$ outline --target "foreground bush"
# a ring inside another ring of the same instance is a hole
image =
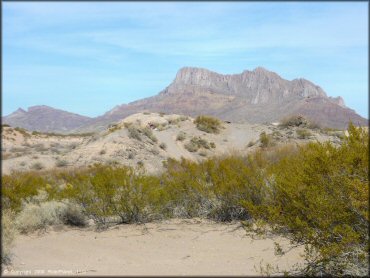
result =
[[[218,119],[210,116],[206,116],[203,115],[199,116],[194,120],[194,122],[199,130],[204,131],[208,133],[212,133],[217,134],[219,133],[221,128],[222,128],[221,121]]]
[[[304,269],[300,269],[301,273],[308,275],[366,275],[368,270],[368,260],[369,243],[368,230],[369,226],[368,203],[369,190],[368,183],[368,133],[351,125],[349,129],[350,137],[343,142],[342,147],[336,148],[329,143],[317,144],[310,144],[301,148],[295,155],[281,159],[279,162],[270,166],[270,174],[266,177],[264,202],[259,206],[246,201],[246,207],[256,219],[262,219],[275,230],[291,237],[293,243],[306,246],[305,256],[307,263]]]
[[[41,193],[23,204],[23,210],[15,217],[15,223],[18,231],[22,233],[28,233],[36,230],[43,229],[51,225],[64,224],[76,226],[83,226],[87,225],[86,218],[82,213],[82,210],[79,206],[68,201],[63,202],[59,201],[46,201],[48,193],[42,192]]]
[[[86,214],[91,217],[99,224],[106,224],[110,217],[118,216],[121,223],[145,222],[154,217],[160,198],[160,187],[158,178],[137,173],[131,168],[127,167],[117,168],[110,166],[95,165],[92,169],[74,173],[65,177],[67,185],[61,194],[65,198],[74,201],[82,206]]]
[[[12,210],[6,209],[8,210],[2,210],[2,229],[1,233],[2,237],[1,241],[2,245],[1,256],[1,263],[5,265],[9,264],[11,260],[11,250],[10,252],[16,233],[16,227],[14,221],[14,216],[15,218],[14,212],[10,211]]]

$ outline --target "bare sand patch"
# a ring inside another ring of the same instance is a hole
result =
[[[260,275],[258,268],[261,261],[285,269],[296,263],[304,262],[300,254],[304,251],[297,247],[281,257],[274,255],[274,244],[272,239],[254,239],[247,235],[240,223],[224,224],[206,220],[194,219],[188,220],[174,219],[155,223],[150,223],[139,225],[118,225],[100,232],[95,231],[92,227],[81,229],[67,227],[63,226],[60,230],[50,229],[42,234],[22,235],[17,238],[13,250],[13,264],[8,274],[51,275],[57,274],[64,275],[187,275]],[[289,242],[282,238],[274,238],[285,248],[289,247]]]

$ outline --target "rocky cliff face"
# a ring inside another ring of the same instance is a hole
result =
[[[129,106],[136,107],[137,111],[145,109],[173,113],[181,113],[195,116],[199,114],[208,114],[220,117],[225,120],[232,121],[258,123],[277,121],[292,114],[301,114],[323,125],[338,128],[345,128],[350,120],[363,125],[367,125],[367,120],[358,115],[352,110],[345,107],[343,99],[339,97],[335,98],[327,97],[326,93],[318,86],[307,80],[303,79],[285,80],[275,73],[260,67],[252,71],[245,71],[240,74],[226,75],[219,74],[205,69],[185,67],[179,70],[173,82],[164,90],[156,96],[131,103]]]
[[[347,127],[350,120],[358,125],[367,125],[369,121],[358,115],[354,110],[347,108],[341,97],[328,97],[320,87],[307,80],[301,78],[290,81],[282,78],[277,74],[260,67],[250,71],[246,70],[239,74],[224,75],[201,68],[186,67],[179,70],[173,82],[157,95],[127,104],[118,105],[103,115],[92,119],[63,111],[50,108],[43,106],[31,107],[28,112],[21,109],[4,118],[4,122],[15,126],[17,125],[31,130],[54,131],[65,131],[84,132],[104,129],[110,124],[124,118],[128,115],[143,111],[162,112],[194,116],[205,114],[216,116],[224,120],[235,122],[263,123],[268,122],[277,122],[283,118],[292,115],[300,114],[324,126],[343,129]]]
[[[205,69],[197,68],[191,68],[187,67],[179,70],[173,83],[164,91],[160,94],[174,94],[190,92],[196,92],[199,88],[203,88],[219,94],[243,97],[249,104],[262,104],[272,102],[282,102],[287,99],[294,97],[326,97],[325,92],[319,87],[307,80],[303,79],[297,79],[290,81],[283,79],[275,73],[260,67],[252,71],[245,71],[241,74],[227,75],[222,75]]]

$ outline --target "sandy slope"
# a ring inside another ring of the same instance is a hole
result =
[[[157,113],[144,114],[140,113],[130,116],[117,123],[117,128],[113,130],[106,130],[91,136],[66,136],[62,137],[43,134],[33,135],[28,132],[28,136],[12,128],[5,127],[2,136],[2,168],[3,174],[8,174],[14,170],[26,171],[34,168],[34,164],[40,163],[44,169],[84,167],[96,163],[120,164],[135,167],[141,163],[149,173],[156,173],[163,170],[163,162],[170,158],[180,159],[182,157],[196,161],[215,155],[233,152],[240,153],[247,153],[259,148],[257,143],[251,147],[247,145],[251,142],[257,142],[262,131],[268,134],[277,133],[281,136],[276,142],[280,144],[291,142],[304,143],[308,141],[334,141],[340,139],[311,129],[312,135],[309,140],[298,139],[295,133],[295,128],[283,129],[270,125],[254,125],[246,123],[240,124],[236,123],[224,124],[219,134],[211,134],[198,130],[190,117],[183,117],[179,115],[161,115]],[[165,125],[163,129],[154,128],[153,133],[159,142],[153,142],[144,136],[139,140],[131,138],[124,123],[133,123],[142,127],[147,127],[149,123]],[[190,152],[184,147],[194,137],[198,137],[215,144],[216,148],[206,149],[202,148],[197,152]],[[186,132],[186,139],[181,142],[175,139],[180,132]],[[159,147],[161,143],[165,143],[167,148],[163,149]],[[180,118],[186,119],[175,123],[170,122]],[[57,165],[63,160],[64,165]]]
[[[196,219],[190,220],[175,219],[163,222],[140,225],[124,225],[116,226],[102,232],[96,232],[92,227],[83,229],[60,227],[60,229],[55,228],[41,235],[19,236],[15,242],[12,272],[7,273],[39,275],[41,269],[45,274],[82,275],[259,275],[258,269],[261,261],[285,268],[303,260],[299,254],[303,249],[294,249],[282,257],[275,257],[274,252],[274,245],[272,239],[253,239],[247,235],[239,223],[227,224],[214,223],[210,221]],[[285,247],[290,246],[287,240],[276,238]]]

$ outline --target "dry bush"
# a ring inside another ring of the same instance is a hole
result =
[[[65,160],[59,160],[59,159],[55,162],[55,166],[58,167],[64,167],[68,166],[68,162]]]
[[[69,225],[74,226],[78,226],[82,227],[87,225],[87,219],[83,212],[83,210],[82,206],[72,203],[68,202],[66,207],[63,213],[62,218],[63,223]]]
[[[44,144],[40,143],[36,144],[32,146],[35,150],[35,151],[39,152],[43,152],[48,150],[48,148],[46,148]]]
[[[45,167],[44,166],[41,162],[36,162],[32,164],[31,163],[30,169],[35,170],[41,170]]]
[[[307,127],[309,126],[309,122],[304,116],[298,115],[293,115],[284,118],[281,120],[280,125],[282,127]]]
[[[159,146],[162,150],[166,150],[167,149],[167,145],[166,144],[162,142]]]
[[[256,142],[252,140],[253,141],[250,141],[247,145],[247,147],[251,147],[255,145],[256,143]]]
[[[273,146],[273,139],[271,135],[267,135],[266,132],[261,132],[259,140],[260,138],[261,147],[265,148],[268,147]]]
[[[211,147],[210,143],[207,141],[199,137],[193,137],[188,143],[184,145],[185,149],[186,149],[190,152],[195,152],[202,148],[206,149],[210,149]],[[215,145],[213,142],[213,146],[215,147]]]
[[[151,129],[152,128],[146,127],[142,129],[141,128],[141,132],[153,142],[156,143],[158,142],[158,140],[154,134],[153,133]]]
[[[301,129],[297,129],[296,132],[297,135],[299,139],[306,139],[310,138],[313,134],[307,129],[299,128]]]
[[[194,123],[199,130],[204,131],[208,133],[212,133],[217,134],[219,133],[221,128],[222,128],[222,125],[220,120],[214,117],[202,115],[195,118]]]
[[[42,202],[41,204],[33,203],[26,203],[20,213],[17,215],[16,220],[17,229],[22,233],[27,233],[32,232],[39,229],[45,229],[48,225],[63,224],[63,216],[67,206],[63,203],[55,201],[50,201],[48,202]]]
[[[129,137],[133,139],[135,139],[139,141],[141,141],[142,140],[140,132],[138,128],[132,125],[131,125],[126,129],[128,129]]]
[[[188,142],[188,143],[184,145],[185,149],[189,151],[190,152],[194,152],[198,151],[199,147],[195,144],[191,142]]]
[[[1,233],[2,237],[1,242],[2,242],[1,259],[1,263],[5,265],[6,265],[10,264],[11,260],[11,248],[13,244],[13,242],[17,232],[16,230],[16,226],[14,222],[14,218],[15,216],[14,212],[8,209],[6,210],[2,210],[2,217],[1,221],[2,225],[1,229],[2,229]]]
[[[27,138],[31,136],[30,135],[28,131],[26,129],[18,127],[15,127],[14,130],[17,131],[23,135],[23,136]]]
[[[180,123],[180,122],[188,120],[188,117],[186,116],[180,116],[174,119],[169,119],[168,122],[169,124],[173,124],[174,125]]]
[[[186,133],[182,131],[180,132],[179,132],[176,138],[177,141],[184,141],[186,138]]]

